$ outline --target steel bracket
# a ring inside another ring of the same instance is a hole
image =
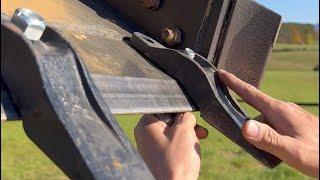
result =
[[[202,118],[230,139],[252,155],[255,158],[270,168],[277,166],[281,161],[276,157],[264,151],[257,149],[246,141],[242,135],[241,130],[242,126],[248,118],[246,114],[241,109],[229,93],[227,89],[219,80],[216,69],[208,60],[196,53],[191,53],[187,54],[184,52],[167,48],[148,36],[135,32],[131,37],[129,41],[130,45],[145,56],[154,64],[177,81],[178,81],[186,93],[193,103],[198,109]]]
[[[5,82],[12,96],[12,100],[20,111],[24,129],[29,138],[71,179],[155,179],[135,149],[130,143],[123,132],[101,96],[84,65],[74,52],[71,46],[57,33],[52,28],[47,28],[40,41],[30,41],[22,34],[21,30],[9,21],[1,19],[1,60],[1,80]]]

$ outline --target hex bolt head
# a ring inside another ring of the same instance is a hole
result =
[[[39,15],[29,9],[23,8],[17,8],[11,18],[11,22],[17,26],[19,28],[20,28],[24,35],[30,40],[36,41],[40,40],[41,37],[45,30],[46,26],[44,19]]]
[[[160,0],[141,0],[141,4],[145,7],[152,10],[156,10],[158,8],[160,4]]]
[[[188,48],[185,48],[183,52],[189,57],[192,59],[194,59],[195,55],[195,53],[192,49]]]
[[[181,38],[182,34],[180,29],[178,27],[172,26],[174,27],[166,27],[162,29],[161,34],[161,38],[164,43],[169,46],[173,46],[181,43],[182,39]]]

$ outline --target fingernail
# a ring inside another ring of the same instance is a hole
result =
[[[259,134],[259,128],[258,126],[254,121],[250,120],[248,121],[247,122],[246,129],[246,133],[249,138],[254,138],[258,136]]]

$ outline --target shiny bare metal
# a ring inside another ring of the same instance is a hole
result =
[[[40,40],[40,39],[42,35],[45,30],[46,26],[44,19],[41,16],[29,9],[23,8],[20,8],[16,9],[11,19],[11,22],[21,29],[21,30],[26,37],[31,40],[36,41]]]
[[[190,57],[192,59],[194,59],[196,53],[191,49],[189,48],[185,48],[184,51],[184,53]]]

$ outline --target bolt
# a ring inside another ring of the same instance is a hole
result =
[[[44,19],[39,15],[29,9],[23,8],[19,8],[17,9],[16,9],[11,19],[11,22],[17,26],[19,28],[20,28],[24,35],[30,40],[36,41],[40,39],[45,30],[46,26]]]
[[[160,0],[141,0],[141,4],[145,7],[149,9],[156,10],[158,8],[160,4]]]
[[[188,48],[185,48],[183,52],[189,57],[192,59],[194,59],[195,55],[195,53],[192,49]]]
[[[173,46],[178,44],[181,43],[181,34],[182,34],[180,29],[179,28],[174,26],[175,27],[167,27],[163,28],[163,30],[161,32],[161,37],[164,42],[165,43],[169,46]]]

